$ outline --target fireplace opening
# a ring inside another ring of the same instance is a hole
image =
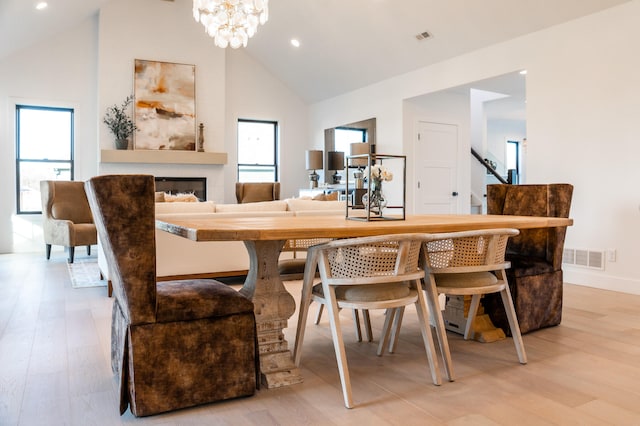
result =
[[[164,192],[175,195],[179,193],[192,193],[201,201],[206,201],[207,188],[206,187],[206,177],[155,177],[155,183],[156,191],[160,192]]]

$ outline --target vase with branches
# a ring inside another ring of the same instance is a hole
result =
[[[379,164],[373,164],[370,169],[365,170],[365,175],[369,180],[369,191],[363,195],[362,199],[365,209],[369,210],[372,214],[382,216],[384,208],[387,206],[387,200],[382,190],[382,181],[391,181],[393,178],[393,174],[385,167]]]
[[[133,95],[129,95],[123,102],[121,105],[115,104],[107,108],[103,121],[108,127],[115,137],[116,141],[116,148],[121,149],[127,149],[129,140],[129,138],[137,128],[127,111],[134,99]]]

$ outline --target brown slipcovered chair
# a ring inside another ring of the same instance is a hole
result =
[[[248,183],[236,182],[236,198],[238,204],[266,201],[280,200],[280,182],[246,182]]]
[[[520,235],[509,239],[506,258],[511,262],[511,268],[506,271],[521,331],[525,333],[542,328],[560,324],[562,313],[563,285],[562,258],[566,231],[566,227],[556,227],[537,229],[522,229]],[[494,214],[554,217],[569,217],[573,186],[568,184],[509,185],[503,184],[487,185],[487,214]],[[483,300],[483,304],[493,323],[510,335],[507,318],[499,298],[493,295],[487,295]]]
[[[254,394],[257,385],[258,361],[253,303],[232,288],[213,280],[193,280],[156,282],[154,189],[154,177],[145,175],[97,176],[86,182],[87,192],[105,254],[110,267],[114,293],[112,321],[111,362],[114,373],[118,376],[120,392],[120,414],[129,406],[134,416],[145,416],[210,402]]]
[[[52,245],[62,245],[68,250],[68,263],[74,263],[75,246],[87,246],[87,255],[91,255],[91,245],[97,244],[97,233],[85,191],[84,182],[80,181],[62,181],[46,180],[40,182],[43,223],[43,233],[46,249],[46,258],[50,259]]]

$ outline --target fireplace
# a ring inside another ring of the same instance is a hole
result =
[[[155,177],[155,183],[156,191],[169,193],[174,195],[180,193],[192,193],[201,201],[206,201],[207,198],[206,177]]]

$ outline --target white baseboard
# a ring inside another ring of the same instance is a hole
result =
[[[613,291],[637,295],[640,295],[640,281],[621,277],[610,276],[598,271],[592,272],[589,270],[583,270],[579,268],[572,268],[564,265],[563,270],[564,282],[579,285]]]

